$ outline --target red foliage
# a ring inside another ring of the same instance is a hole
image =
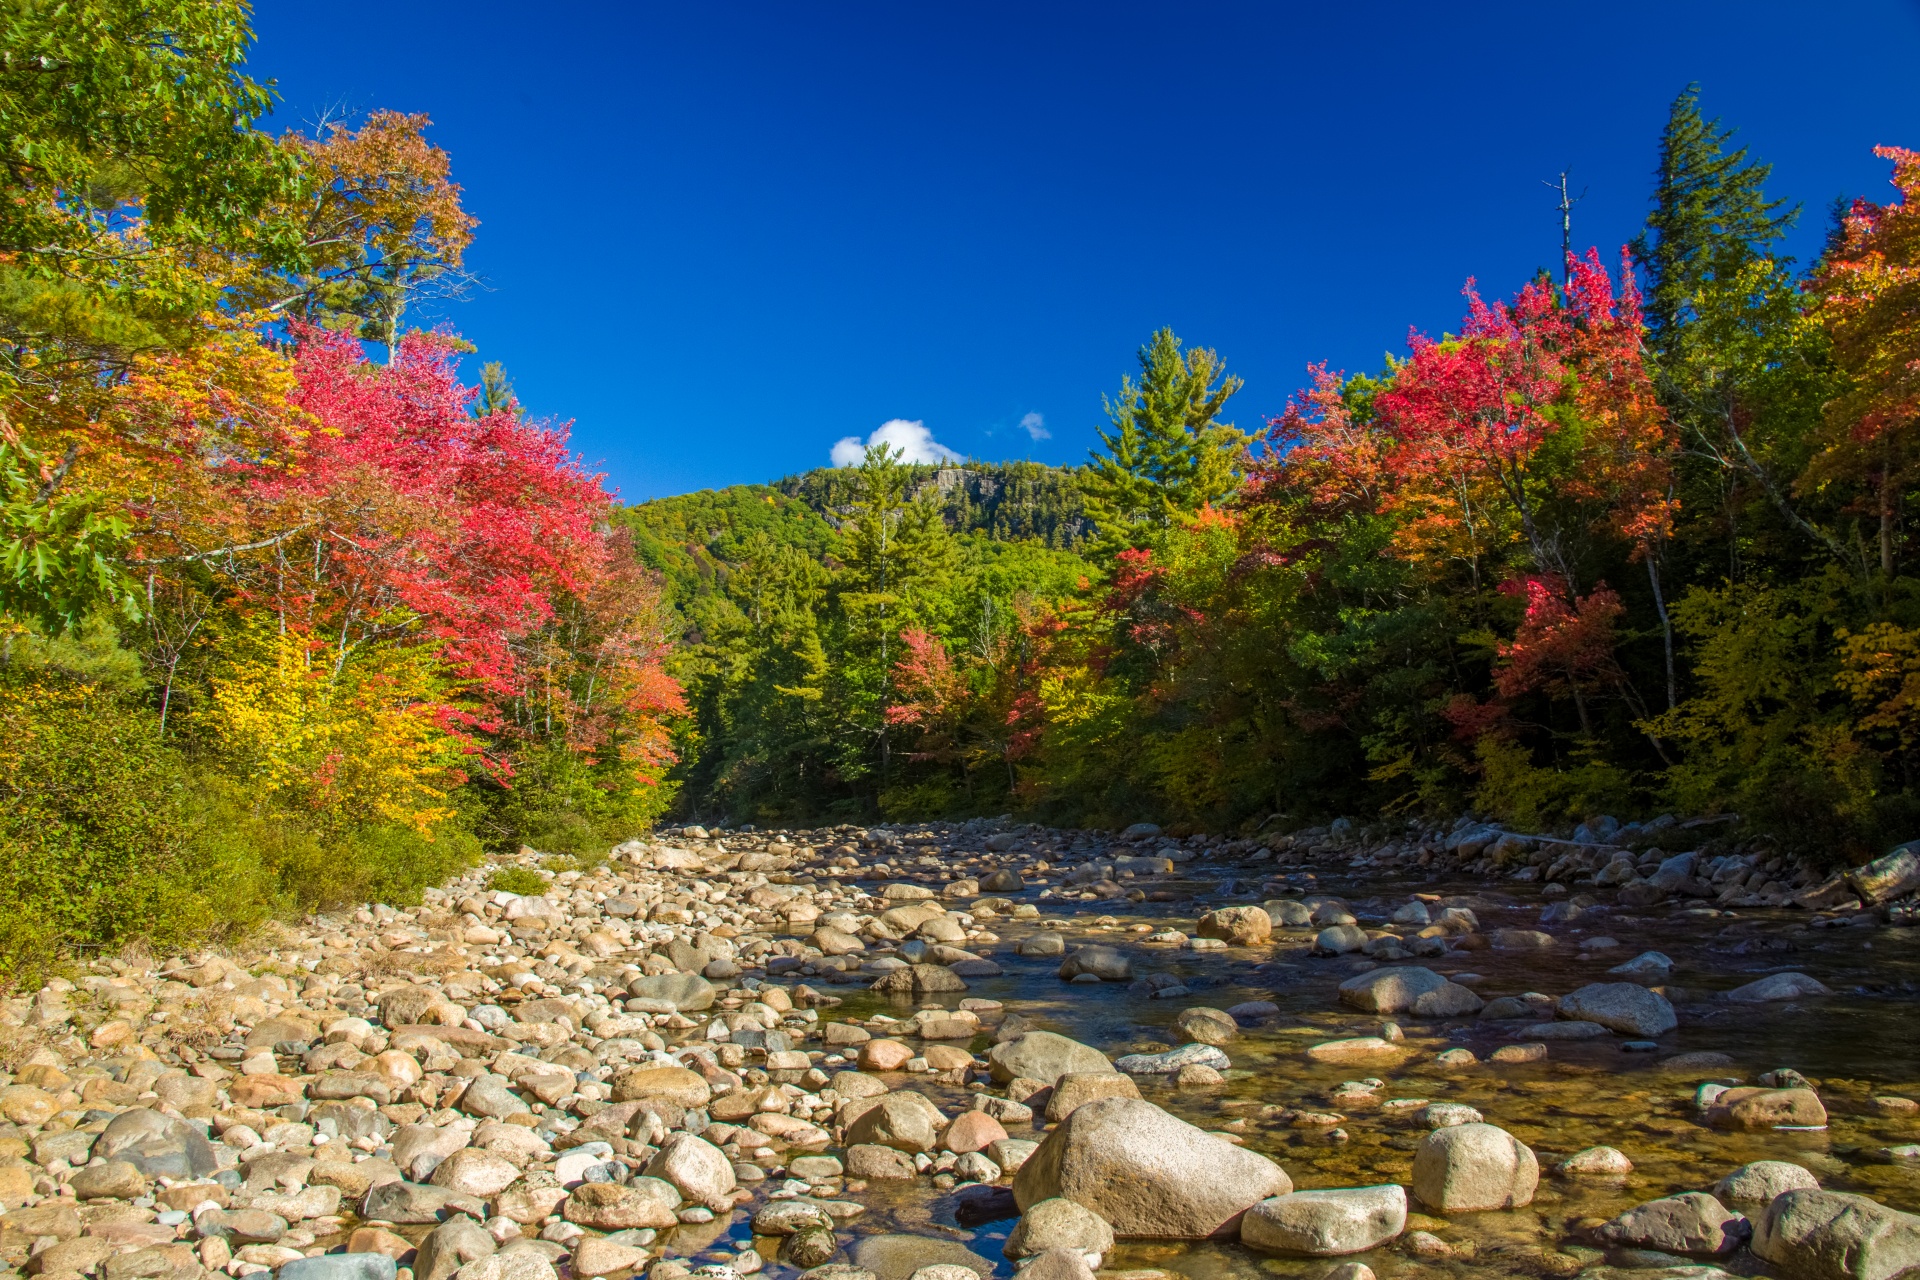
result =
[[[1556,694],[1573,692],[1618,675],[1614,655],[1615,625],[1625,612],[1618,595],[1601,582],[1586,596],[1569,599],[1565,584],[1538,574],[1501,583],[1502,594],[1524,595],[1528,607],[1514,640],[1497,648],[1503,664],[1495,673],[1495,686],[1499,697],[1510,700],[1537,689]]]
[[[896,700],[885,709],[888,724],[929,728],[947,716],[965,693],[964,683],[956,671],[943,640],[922,629],[910,628],[899,633],[904,651],[894,664],[893,677]]]
[[[410,637],[427,637],[495,715],[483,728],[511,719],[523,733],[556,733],[580,750],[595,751],[619,735],[618,750],[648,773],[669,756],[661,718],[682,709],[679,687],[660,670],[665,646],[655,582],[602,530],[610,496],[568,449],[566,431],[503,412],[476,417],[468,411],[476,393],[459,382],[451,338],[416,333],[401,341],[390,365],[372,365],[358,342],[337,333],[302,330],[293,400],[314,424],[293,466],[235,462],[228,465],[260,528],[278,530],[247,583],[248,600],[321,639],[342,659],[360,645]],[[538,726],[527,709],[536,702],[544,711]]]

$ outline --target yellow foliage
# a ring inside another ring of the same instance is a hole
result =
[[[1911,630],[1888,623],[1876,623],[1857,633],[1839,631],[1841,666],[1834,681],[1865,713],[1858,722],[1861,728],[1894,732],[1902,747],[1911,747],[1920,737],[1920,630]]]
[[[450,790],[464,780],[463,767],[474,748],[455,727],[454,681],[435,649],[426,646],[378,647],[351,654],[345,661],[308,635],[275,628],[269,620],[249,625],[230,642],[202,719],[223,753],[259,788],[261,799],[275,798],[335,819],[403,825],[425,836],[454,813],[446,802]]]

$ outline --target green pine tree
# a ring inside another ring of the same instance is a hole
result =
[[[1701,117],[1697,85],[1690,85],[1675,98],[1661,136],[1653,204],[1646,229],[1633,243],[1633,252],[1649,276],[1646,307],[1652,347],[1662,355],[1673,355],[1684,344],[1691,322],[1698,318],[1701,299],[1714,285],[1725,286],[1739,279],[1791,229],[1800,210],[1764,196],[1772,165],[1749,158],[1746,148],[1730,149],[1735,131]]]
[[[1217,418],[1228,400],[1244,383],[1226,372],[1216,352],[1198,347],[1182,353],[1180,341],[1170,328],[1162,328],[1139,350],[1140,381],[1124,378],[1118,395],[1102,402],[1113,429],[1098,431],[1105,451],[1092,451],[1092,465],[1083,478],[1086,512],[1094,519],[1106,550],[1132,546],[1230,494],[1238,486],[1241,460],[1252,437]]]

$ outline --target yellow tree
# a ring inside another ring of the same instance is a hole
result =
[[[1801,487],[1858,486],[1862,492],[1855,508],[1878,523],[1879,571],[1890,578],[1896,566],[1899,507],[1904,493],[1920,476],[1920,309],[1920,152],[1881,146],[1875,154],[1894,162],[1893,182],[1901,202],[1881,206],[1857,200],[1812,285],[1817,314],[1830,332],[1834,362],[1847,381],[1845,390],[1826,405],[1823,447],[1802,479]]]

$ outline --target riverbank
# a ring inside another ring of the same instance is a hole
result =
[[[42,1276],[281,1275],[287,1280],[547,1280],[548,1275],[794,1274],[807,1267],[854,1267],[888,1280],[947,1263],[1005,1275],[1026,1254],[1031,1275],[1321,1276],[1344,1258],[1389,1279],[1466,1268],[1521,1276],[1704,1264],[1820,1280],[1820,1222],[1805,1179],[1875,1215],[1889,1257],[1920,1244],[1920,1036],[1908,1014],[1920,983],[1920,940],[1896,865],[1827,877],[1681,822],[1533,838],[1464,821],[1447,830],[1330,828],[1261,841],[1055,831],[990,823],[780,832],[671,831],[620,846],[604,866],[553,874],[530,852],[515,865],[545,882],[539,895],[488,890],[493,865],[436,888],[415,911],[376,905],[273,929],[245,953],[103,959],[4,1008],[12,1071],[0,1095],[0,1253]]]

